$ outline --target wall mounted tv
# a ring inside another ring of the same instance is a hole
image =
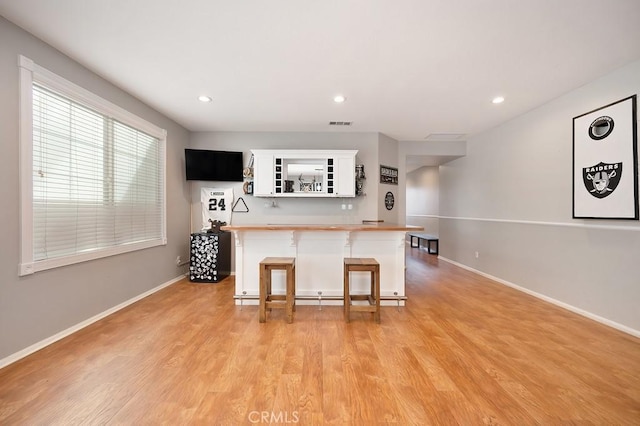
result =
[[[230,181],[239,182],[243,181],[243,152],[185,149],[186,180],[216,181]]]

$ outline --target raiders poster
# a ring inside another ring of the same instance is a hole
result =
[[[573,218],[596,219],[639,219],[638,184],[637,114],[636,94],[614,103],[573,118]]]

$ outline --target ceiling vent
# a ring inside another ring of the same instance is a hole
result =
[[[330,121],[329,124],[331,126],[351,126],[353,122],[351,121]]]
[[[432,133],[425,137],[425,140],[430,141],[455,141],[464,140],[467,134],[459,133]]]

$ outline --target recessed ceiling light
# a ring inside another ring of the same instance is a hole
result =
[[[504,97],[500,96],[497,97],[493,98],[492,103],[495,104],[499,104],[505,101]]]
[[[202,95],[198,97],[198,100],[202,102],[207,103],[212,101],[212,98],[210,96]]]
[[[342,95],[338,95],[334,97],[334,102],[339,103],[343,103],[346,99],[346,97]]]

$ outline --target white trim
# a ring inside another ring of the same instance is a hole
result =
[[[40,66],[29,59],[20,55],[20,64],[27,63],[32,63],[32,69],[33,81],[41,83],[50,90],[53,90],[66,97],[71,98],[75,101],[96,110],[102,114],[149,134],[160,139],[164,136],[166,137],[166,131],[159,127],[112,103],[56,74]]]
[[[640,338],[640,331],[599,316],[584,310],[528,289],[510,282],[480,271],[442,256],[437,258],[452,264],[502,284],[527,294],[585,317],[636,337]]]
[[[167,245],[167,199],[166,180],[167,170],[166,153],[167,131],[164,129],[162,129],[159,139],[160,147],[159,145],[160,152],[161,164],[163,172],[161,178],[162,179],[161,186],[162,195],[161,218],[161,233],[162,245]]]
[[[405,215],[408,217],[423,217],[443,219],[453,220],[474,221],[516,224],[532,225],[541,226],[568,227],[578,228],[623,231],[631,231],[640,232],[640,226],[610,225],[589,224],[583,223],[552,222],[540,221],[518,220],[490,218],[462,217],[444,216],[434,215]]]
[[[103,248],[83,253],[79,253],[68,256],[51,258],[28,263],[20,263],[20,276],[31,274],[37,272],[55,268],[107,257],[168,244],[166,238],[162,238],[126,244],[118,246]]]
[[[74,333],[112,314],[150,295],[183,279],[186,276],[182,275],[130,299],[100,313],[92,317],[66,329],[52,336],[38,342],[22,350],[0,360],[0,369],[21,359],[41,349]]]
[[[34,63],[29,59],[19,55],[19,85],[20,89],[19,106],[19,170],[20,178],[19,182],[20,200],[20,237],[21,263],[19,267],[19,275],[33,274],[33,195],[32,167],[33,147],[33,114],[32,81]]]

